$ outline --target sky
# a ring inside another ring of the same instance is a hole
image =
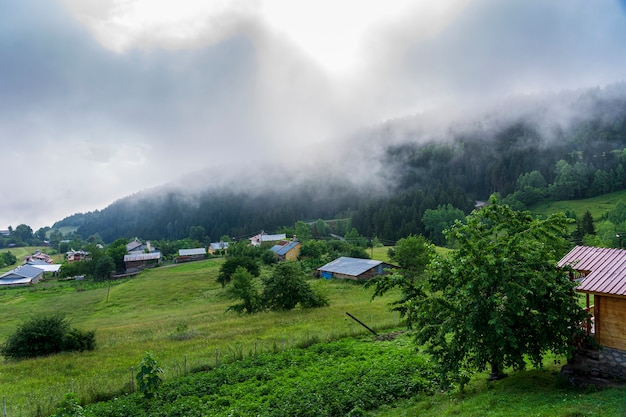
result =
[[[593,87],[626,81],[626,0],[333,0],[0,0],[0,156],[3,178],[0,188],[0,229],[27,223],[34,231],[75,213],[103,209],[117,199],[185,177],[210,184],[223,172],[240,172],[240,177],[258,177],[259,167],[274,164],[297,166],[313,159],[316,149],[326,149],[356,131],[392,119],[461,103],[470,106],[503,97]]]

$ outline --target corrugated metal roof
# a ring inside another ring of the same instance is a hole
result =
[[[287,254],[290,250],[294,248],[301,243],[297,241],[292,241],[285,245],[275,245],[270,249],[277,255],[282,256]]]
[[[189,256],[202,255],[206,254],[206,249],[204,248],[194,248],[190,249],[179,249],[179,256]]]
[[[214,243],[210,243],[210,248],[214,250],[227,249],[229,245],[229,242],[212,242]]]
[[[45,272],[57,272],[60,270],[61,264],[33,264],[32,266],[41,270]]]
[[[43,273],[42,270],[31,265],[26,264],[16,268],[0,276],[0,279],[19,279],[23,278],[31,280],[37,277]]]
[[[577,290],[582,292],[626,296],[626,250],[618,249],[581,246],[576,246],[566,255],[559,261],[558,265],[563,266],[568,265],[577,271],[587,273]]]
[[[161,257],[161,253],[159,252],[150,252],[152,253],[147,253],[129,254],[124,256],[124,262],[133,261],[142,261],[147,260],[160,259]]]
[[[320,271],[343,274],[353,276],[358,276],[371,269],[383,263],[382,261],[367,259],[345,257],[341,257],[317,269]]]

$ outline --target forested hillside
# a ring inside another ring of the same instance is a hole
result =
[[[626,84],[616,84],[605,88],[509,99],[492,108],[476,112],[471,116],[441,118],[437,123],[427,114],[390,121],[331,146],[339,155],[334,160],[344,161],[331,173],[324,169],[301,168],[298,177],[305,180],[271,181],[257,188],[214,187],[209,176],[200,191],[169,187],[142,192],[115,202],[103,210],[69,217],[54,226],[79,226],[78,232],[84,238],[97,233],[107,242],[123,237],[139,236],[145,239],[178,239],[187,236],[191,226],[202,226],[213,241],[224,235],[237,237],[252,234],[262,229],[272,231],[297,221],[349,217],[360,234],[393,241],[412,233],[432,234],[433,230],[425,225],[423,219],[426,212],[446,208],[470,212],[477,200],[484,200],[496,191],[519,208],[546,199],[584,198],[626,188]],[[245,183],[246,176],[263,177],[258,171],[248,171],[239,179]],[[360,163],[367,167],[354,169]],[[286,170],[282,178],[291,176]]]

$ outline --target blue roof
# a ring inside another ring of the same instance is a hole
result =
[[[358,276],[371,269],[383,263],[382,261],[367,259],[345,257],[341,257],[317,269],[326,272],[336,273],[353,276]]]
[[[293,241],[285,245],[275,245],[269,250],[272,250],[277,255],[281,256],[285,255],[292,249],[301,243],[298,241]]]

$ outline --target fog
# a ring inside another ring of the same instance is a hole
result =
[[[539,94],[601,86],[626,80],[626,8],[623,1],[554,0],[396,1],[343,1],[221,0],[203,1],[109,0],[4,0],[0,31],[0,145],[4,178],[0,199],[0,229],[24,223],[36,230],[74,213],[101,209],[115,200],[139,191],[190,178],[195,182],[224,183],[237,180],[249,184],[262,184],[266,173],[282,173],[282,167],[309,168],[324,160],[327,166],[342,166],[343,150],[352,151],[349,175],[361,179],[376,171],[369,165],[355,163],[376,153],[380,142],[355,147],[354,140],[365,129],[408,116],[412,123],[433,118],[412,116],[436,114],[441,132],[451,120],[469,119],[478,108],[498,108],[498,103]],[[571,114],[549,113],[566,124]]]

